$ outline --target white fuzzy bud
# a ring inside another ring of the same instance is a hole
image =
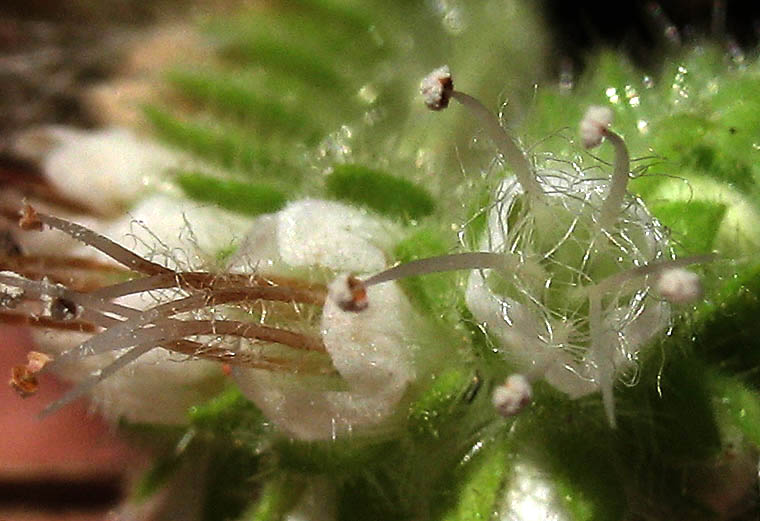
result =
[[[492,404],[500,415],[504,417],[510,417],[516,415],[531,403],[533,398],[532,387],[530,383],[526,377],[520,374],[513,374],[506,379],[505,383],[495,388],[492,395]]]
[[[669,302],[677,304],[685,304],[693,302],[701,298],[703,291],[702,285],[698,275],[688,270],[681,268],[671,268],[663,271],[659,276],[656,285],[656,289],[659,294]]]
[[[29,131],[17,137],[16,150],[20,155],[38,160],[46,178],[59,194],[103,214],[109,215],[118,214],[138,200],[140,196],[160,182],[168,169],[178,167],[189,161],[180,154],[149,140],[141,139],[127,129],[111,128],[94,131],[85,131],[64,127],[45,127]]]
[[[453,83],[449,66],[445,65],[434,70],[423,79],[420,84],[420,93],[422,94],[425,105],[432,110],[440,110],[447,107],[453,91]]]
[[[419,343],[413,324],[413,311],[401,289],[394,282],[367,287],[359,278],[343,273],[330,284],[318,326],[321,340],[337,374],[307,377],[297,372],[289,373],[234,367],[233,376],[244,395],[256,404],[266,416],[284,432],[300,440],[332,439],[363,427],[379,426],[392,414],[410,382],[415,378],[413,347]],[[242,272],[252,270],[264,274],[290,273],[293,269],[310,267],[340,272],[366,273],[387,266],[386,254],[393,242],[393,226],[352,207],[329,201],[304,200],[292,203],[276,214],[260,217],[230,265],[231,269]]]
[[[580,124],[580,137],[585,148],[593,148],[597,146],[601,143],[606,131],[612,123],[613,117],[613,111],[607,107],[597,106],[590,106],[587,110]]]

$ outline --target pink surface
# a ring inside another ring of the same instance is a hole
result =
[[[12,366],[26,363],[26,353],[32,344],[28,332],[20,329],[0,326],[0,378],[4,379],[0,391],[0,483],[21,483],[32,480],[50,479],[63,480],[95,479],[99,476],[125,475],[129,469],[145,460],[138,451],[119,440],[112,428],[88,411],[86,402],[81,400],[41,420],[37,415],[44,407],[62,394],[67,387],[48,374],[40,376],[40,392],[36,395],[22,400],[8,384]],[[3,511],[4,505],[0,504],[0,517],[2,521],[79,519],[88,520],[104,519],[105,513],[38,513],[14,511]]]

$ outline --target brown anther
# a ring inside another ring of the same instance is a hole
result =
[[[339,303],[340,308],[345,311],[359,312],[367,308],[369,304],[368,300],[366,287],[360,279],[352,275],[347,277],[347,284],[350,295],[350,299],[345,300]]]
[[[37,373],[41,371],[45,366],[53,360],[53,358],[47,354],[35,351],[29,351],[27,355],[28,362],[26,367],[30,373]]]
[[[423,97],[425,105],[431,110],[438,111],[447,108],[454,91],[453,81],[449,70],[446,65],[435,70],[422,80],[420,87],[420,91]]]
[[[29,231],[43,231],[42,223],[38,217],[36,210],[31,205],[25,204],[21,211],[21,215],[19,221],[19,225],[21,229]]]
[[[22,398],[26,398],[35,394],[39,388],[39,384],[36,376],[27,366],[21,365],[12,368],[12,375],[9,384]]]

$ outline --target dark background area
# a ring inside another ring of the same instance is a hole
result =
[[[214,12],[246,5],[261,5],[281,2],[287,4],[286,0],[0,0],[0,155],[6,146],[4,138],[19,129],[43,123],[58,123],[86,127],[97,124],[82,106],[81,95],[84,88],[106,79],[116,73],[124,43],[145,27],[157,22],[186,17],[194,12]],[[723,42],[728,53],[755,54],[760,34],[760,1],[703,0],[619,1],[595,0],[576,1],[562,0],[530,0],[541,6],[554,39],[554,63],[549,64],[557,77],[568,67],[574,74],[580,74],[588,57],[596,47],[607,46],[626,53],[639,65],[654,72],[668,47],[677,47],[679,42],[690,43],[706,35],[713,35]]]
[[[544,0],[545,14],[555,39],[556,48],[562,49],[574,63],[582,64],[586,55],[595,47],[602,45],[611,46],[627,53],[640,65],[647,67],[655,66],[662,53],[655,51],[663,46],[678,46],[678,41],[689,43],[708,35],[721,39],[735,51],[754,52],[760,36],[760,1],[673,0],[628,2],[624,1],[613,2],[600,0],[576,1]]]

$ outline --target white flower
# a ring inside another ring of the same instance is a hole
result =
[[[333,298],[327,298],[315,326],[338,377],[311,377],[301,374],[277,373],[260,369],[234,368],[233,375],[242,391],[280,428],[296,438],[309,440],[333,438],[362,427],[380,424],[390,416],[414,376],[413,359],[415,334],[411,325],[413,312],[406,298],[394,282],[368,288],[369,307],[360,313],[344,311]],[[290,205],[277,214],[257,219],[248,238],[229,267],[234,271],[273,274],[292,273],[308,268],[334,273],[349,270],[356,273],[366,273],[387,266],[388,260],[386,253],[393,242],[393,227],[356,209],[336,203],[316,200],[303,200]]]
[[[559,171],[542,171],[538,176],[546,196],[544,203],[524,211],[524,193],[514,178],[503,181],[497,190],[495,203],[487,213],[487,232],[480,246],[487,251],[518,254],[520,261],[514,275],[508,276],[489,270],[474,271],[469,278],[465,301],[477,321],[485,325],[496,339],[498,348],[517,370],[533,377],[543,377],[553,386],[575,398],[613,385],[615,375],[632,368],[641,347],[667,325],[669,316],[668,305],[648,298],[648,285],[640,280],[629,280],[608,289],[601,297],[602,314],[599,332],[592,330],[588,290],[618,273],[664,258],[667,252],[663,232],[639,201],[631,200],[620,217],[621,232],[614,234],[600,233],[596,221],[606,188],[606,183],[581,178]]]
[[[610,425],[615,424],[612,390],[616,377],[634,366],[641,347],[664,328],[670,315],[666,304],[647,298],[650,288],[645,276],[669,266],[662,262],[669,252],[663,230],[639,199],[628,196],[626,189],[630,173],[630,158],[623,139],[609,128],[612,120],[611,109],[591,106],[579,127],[584,146],[597,147],[605,137],[615,149],[615,160],[608,181],[588,177],[578,165],[560,161],[573,167],[565,171],[546,168],[529,159],[488,109],[475,98],[451,88],[451,96],[471,112],[480,122],[514,174],[501,182],[486,213],[486,232],[477,247],[482,251],[505,256],[504,269],[484,265],[470,275],[466,291],[466,302],[475,319],[496,339],[496,346],[521,374],[531,380],[544,377],[550,384],[574,398],[600,389]],[[423,87],[439,74],[435,70],[423,83]],[[446,83],[453,84],[449,73]]]

